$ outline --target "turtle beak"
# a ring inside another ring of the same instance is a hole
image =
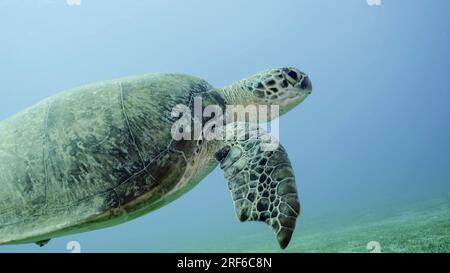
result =
[[[312,90],[312,84],[308,76],[304,76],[302,80],[295,85],[295,87],[299,89],[301,93],[307,94],[307,95],[311,94]]]

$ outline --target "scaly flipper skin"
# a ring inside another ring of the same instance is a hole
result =
[[[257,126],[243,123],[227,125],[227,139],[224,146],[216,154],[216,159],[218,160],[228,182],[229,189],[232,194],[237,216],[240,221],[259,221],[264,222],[271,226],[276,233],[279,244],[282,249],[286,248],[289,243],[295,227],[297,218],[300,212],[300,206],[293,169],[284,148],[274,138]]]

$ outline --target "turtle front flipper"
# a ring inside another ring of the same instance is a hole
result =
[[[296,224],[296,220],[300,212],[300,206],[294,174],[292,167],[285,149],[271,136],[260,128],[253,125],[240,123],[235,126],[227,126],[227,139],[223,148],[218,151],[215,156],[224,172],[232,195],[237,217],[241,221],[259,221],[264,222],[271,226],[276,233],[279,244],[282,249],[286,248],[289,243]]]

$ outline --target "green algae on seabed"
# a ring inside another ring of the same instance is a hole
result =
[[[218,244],[214,248],[202,246],[202,251],[208,251],[229,252],[369,252],[366,245],[371,241],[379,242],[382,252],[450,252],[450,194],[443,197],[401,205],[388,206],[381,208],[363,211],[362,213],[344,216],[339,220],[323,220],[319,223],[311,224],[303,229],[301,226],[307,222],[306,218],[299,222],[300,228],[295,234],[289,247],[284,251],[277,250],[274,243],[268,240],[266,234],[260,233],[247,236],[243,238],[237,238],[226,243]]]
[[[293,252],[368,252],[366,246],[369,241],[376,241],[380,243],[381,248],[381,252],[450,252],[450,202],[435,207],[431,210],[425,210],[405,211],[403,215],[396,216],[374,222],[347,227],[307,236],[295,241],[289,250]]]

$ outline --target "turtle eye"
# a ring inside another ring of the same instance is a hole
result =
[[[297,81],[298,79],[298,75],[295,71],[291,70],[287,73],[292,79],[293,79]]]

